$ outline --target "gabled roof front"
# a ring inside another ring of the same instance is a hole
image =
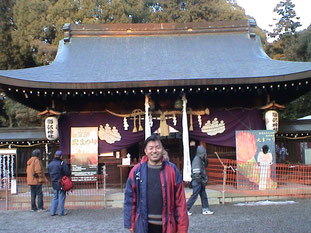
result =
[[[293,62],[272,60],[264,52],[260,40],[252,31],[254,25],[248,21],[236,21],[232,22],[174,24],[139,24],[85,25],[68,25],[65,29],[66,38],[60,42],[57,56],[52,64],[39,67],[14,70],[0,70],[0,85],[30,88],[59,89],[101,89],[154,87],[216,85],[253,84],[306,80],[311,78],[311,62]]]

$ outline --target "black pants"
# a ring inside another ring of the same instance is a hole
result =
[[[162,233],[162,225],[160,225],[148,224],[148,233]]]

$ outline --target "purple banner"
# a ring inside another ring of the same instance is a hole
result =
[[[134,120],[126,117],[127,124],[129,125],[127,130],[124,129],[124,118],[120,117],[107,113],[95,113],[81,114],[73,113],[61,116],[59,120],[59,128],[60,148],[64,154],[70,154],[70,133],[71,127],[92,127],[94,126],[104,130],[110,127],[112,131],[104,132],[108,135],[111,133],[115,135],[115,131],[117,130],[121,139],[112,143],[108,143],[104,140],[98,140],[98,150],[99,154],[108,152],[117,151],[123,148],[127,148],[139,142],[144,140],[144,130],[139,132],[139,117],[136,118],[136,124],[137,132],[132,132],[134,127]],[[159,122],[154,121],[152,129],[153,131],[159,127]],[[141,125],[144,126],[144,122],[145,121],[141,120]]]
[[[201,126],[197,115],[192,115],[193,127],[193,131],[189,131],[189,137],[190,137],[196,140],[203,141],[207,143],[216,145],[225,146],[235,147],[235,130],[260,130],[265,129],[265,127],[261,111],[256,109],[235,109],[231,110],[223,109],[217,110],[211,109],[210,114],[201,116]],[[173,120],[168,120],[167,123],[172,127],[181,132],[182,132],[182,128],[181,115],[177,119],[177,123],[175,127],[173,124]],[[191,127],[188,114],[188,116],[188,126]]]
[[[134,124],[133,118],[126,118],[126,124],[124,124],[124,118],[113,115],[109,113],[81,113],[79,114],[75,113],[69,114],[61,116],[59,120],[59,127],[60,147],[64,154],[70,154],[70,133],[71,127],[98,127],[99,131],[99,154],[108,152],[117,151],[124,148],[127,148],[139,142],[144,140],[144,129],[141,131],[138,130],[140,125],[144,128],[144,119],[139,124],[139,117],[136,117],[135,124],[138,132],[133,132]],[[194,139],[207,142],[215,145],[235,147],[235,131],[240,130],[258,130],[265,129],[264,122],[262,116],[262,112],[256,109],[249,110],[245,109],[221,110],[211,109],[210,115],[202,115],[201,118],[196,115],[192,115],[193,127],[193,131],[189,131],[189,136]],[[167,124],[181,132],[182,132],[182,126],[181,115],[176,116],[177,121],[175,126],[173,120],[174,119],[167,119]],[[153,123],[152,132],[159,128],[160,122],[161,121],[153,119]],[[191,126],[188,114],[188,126]],[[106,140],[101,140],[101,135],[106,138]],[[124,126],[128,124],[128,128],[126,131]]]

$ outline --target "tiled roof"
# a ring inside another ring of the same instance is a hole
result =
[[[294,80],[311,78],[311,62],[293,62],[272,60],[264,53],[259,37],[253,37],[248,30],[235,30],[231,28],[223,30],[213,30],[206,25],[205,29],[211,31],[204,31],[201,26],[200,31],[195,31],[195,27],[182,32],[182,27],[171,27],[163,32],[157,28],[153,31],[149,30],[140,30],[140,34],[130,34],[125,31],[126,27],[122,24],[122,30],[115,34],[102,26],[96,31],[96,24],[92,29],[84,33],[79,33],[73,29],[70,42],[60,41],[58,52],[55,61],[50,65],[39,67],[15,70],[0,70],[0,84],[4,84],[29,87],[48,88],[88,89],[105,88],[124,88],[174,86],[233,84],[248,84]]]

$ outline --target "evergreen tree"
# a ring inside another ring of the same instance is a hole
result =
[[[308,93],[291,102],[286,105],[286,109],[280,114],[281,119],[283,119],[294,120],[311,114],[311,92]],[[297,33],[296,38],[291,46],[296,61],[300,61],[311,62],[311,27],[309,27],[309,28],[301,32]],[[290,61],[290,57],[285,57],[288,58]],[[287,54],[284,56],[288,56]]]
[[[147,4],[149,4],[153,12],[151,16],[151,22],[194,22],[211,21],[209,22],[228,20],[234,20],[245,19],[247,18],[243,9],[237,5],[226,1],[227,0],[173,0],[169,1],[163,0],[157,1],[151,1]]]
[[[16,30],[14,30],[12,34],[14,39],[13,41],[20,49],[21,54],[29,60],[26,62],[26,66],[29,67],[48,64],[54,59],[56,53],[57,47],[51,45],[55,36],[55,32],[52,22],[47,21],[47,10],[52,1],[30,0],[17,0],[17,1],[14,7],[13,15],[13,19],[16,26]]]
[[[44,0],[0,0],[1,11],[0,18],[0,69],[21,68],[45,65],[50,64],[54,59],[56,54],[59,41],[64,37],[62,29],[65,23],[78,24],[119,23],[145,23],[168,22],[192,22],[230,20],[246,19],[245,13],[243,9],[235,4],[235,1],[217,0],[161,0],[157,1],[151,0]],[[32,110],[25,110],[24,106],[16,103],[12,100],[8,99],[4,103],[4,108],[6,112],[7,121],[0,119],[2,123],[11,126],[21,126],[32,119],[36,119],[30,124],[41,124],[40,120],[36,118]],[[2,54],[1,51],[7,51]]]
[[[12,69],[20,67],[24,67],[26,59],[19,53],[19,47],[13,44],[12,36],[12,32],[16,29],[13,20],[13,8],[15,1],[13,0],[1,0],[0,3],[0,69]]]
[[[294,9],[296,5],[292,3],[292,0],[286,0],[284,1],[280,1],[274,9],[274,13],[275,11],[281,18],[276,21],[275,27],[270,35],[272,37],[281,37],[287,35],[295,35],[296,31],[297,28],[301,26],[301,23],[298,21],[300,18],[296,16],[296,13]]]
[[[311,26],[309,26],[309,28],[303,31],[298,34],[297,43],[295,47],[296,55],[297,56],[299,61],[311,61]]]
[[[276,19],[276,23],[272,33],[268,34],[273,38],[277,38],[275,42],[269,45],[267,45],[266,49],[267,53],[271,58],[279,60],[287,60],[296,61],[300,59],[296,55],[296,49],[294,45],[297,43],[297,28],[301,26],[301,22],[297,21],[300,18],[296,16],[295,8],[295,4],[293,4],[291,0],[286,0],[284,1],[280,1],[277,5],[274,10],[280,17],[279,19]]]
[[[42,116],[38,116],[38,111],[34,110],[23,105],[7,97],[4,98],[4,104],[5,102],[4,108],[6,111],[6,120],[2,118],[0,118],[0,120],[2,124],[2,126],[15,127],[26,127],[39,126],[43,126],[44,122]]]
[[[10,55],[11,48],[10,50],[11,44],[10,46],[11,40],[11,35],[10,37],[11,27],[10,20],[12,17],[12,2],[9,0],[2,0],[4,1],[0,1],[0,69],[9,69],[9,65],[12,61],[11,60],[11,53]]]

